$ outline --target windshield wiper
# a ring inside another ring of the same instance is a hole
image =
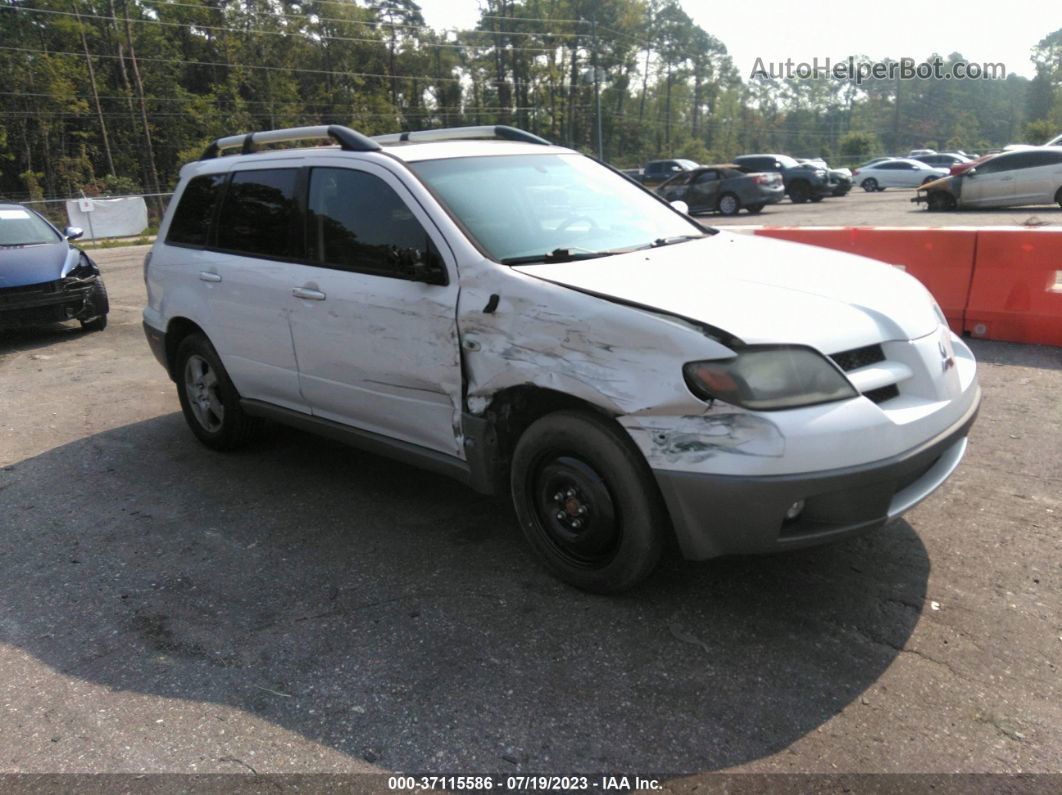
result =
[[[708,236],[707,234],[698,234],[696,235],[682,235],[656,239],[645,248],[655,248],[702,238]]]
[[[574,250],[567,248],[558,248],[548,253],[504,258],[500,260],[502,264],[510,265],[527,264],[541,262],[546,264],[567,262],[611,256],[614,252],[604,251],[588,251]]]

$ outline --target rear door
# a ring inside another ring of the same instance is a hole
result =
[[[317,166],[306,169],[304,190],[306,259],[287,298],[302,391],[314,415],[463,458],[454,428],[459,426],[462,384],[456,318],[458,288],[455,262],[449,248],[423,209],[395,176],[376,164],[360,161],[347,166]],[[410,278],[413,254],[440,263],[447,284],[430,284]]]
[[[1062,151],[1032,151],[1021,153],[1014,173],[1013,192],[1015,204],[1024,204],[1053,203],[1056,192],[1062,187]]]
[[[274,167],[250,163],[234,171],[227,179],[209,250],[200,251],[189,265],[206,297],[209,326],[205,329],[241,395],[301,411],[309,410],[299,391],[299,381],[288,318],[293,263],[302,257],[297,237],[296,164]]]

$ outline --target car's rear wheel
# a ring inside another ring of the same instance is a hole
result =
[[[725,193],[720,198],[718,204],[718,209],[721,214],[729,216],[737,214],[741,210],[741,205],[740,201],[736,195],[732,193]]]
[[[875,192],[879,190],[879,186],[877,180],[873,178],[868,178],[861,182],[861,187],[867,192]]]
[[[197,438],[207,446],[217,450],[229,450],[238,448],[253,439],[262,426],[262,420],[248,416],[241,408],[239,395],[209,340],[203,334],[192,334],[182,340],[178,348],[175,365],[179,401],[186,421]]]
[[[760,203],[752,204],[746,206],[747,212],[751,214],[757,214],[761,212],[764,208],[766,204]]]
[[[512,459],[511,484],[513,503],[525,536],[541,561],[557,578],[584,590],[606,594],[628,589],[650,575],[660,559],[668,517],[648,466],[633,442],[611,423],[588,412],[560,411],[539,418],[521,435]]]
[[[806,182],[799,180],[792,183],[789,188],[789,195],[792,202],[797,203],[802,203],[807,202],[810,196],[810,188]]]

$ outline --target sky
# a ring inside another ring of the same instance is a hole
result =
[[[945,56],[958,51],[969,61],[1003,63],[1008,73],[1032,77],[1035,72],[1029,58],[1030,49],[1049,33],[1062,27],[1062,3],[1057,0],[1008,0],[1003,4],[981,0],[893,0],[887,4],[871,0],[824,0],[799,4],[791,0],[759,0],[735,3],[716,0],[680,0],[684,9],[701,27],[721,40],[727,47],[744,80],[748,78],[758,57],[769,63],[792,59],[810,62],[813,58],[838,60],[854,53],[863,53],[876,60],[910,57],[919,62],[935,52]],[[473,27],[479,15],[480,0],[419,0],[426,22],[435,28]]]

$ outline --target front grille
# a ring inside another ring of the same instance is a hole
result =
[[[886,360],[884,353],[880,345],[876,344],[834,354],[829,357],[844,371],[847,372]]]
[[[7,298],[20,299],[35,295],[47,295],[57,293],[61,288],[62,284],[62,280],[58,280],[49,282],[11,287],[0,287],[0,302]]]
[[[875,403],[879,404],[885,401],[899,396],[899,390],[895,383],[875,389],[863,393],[865,397]]]

